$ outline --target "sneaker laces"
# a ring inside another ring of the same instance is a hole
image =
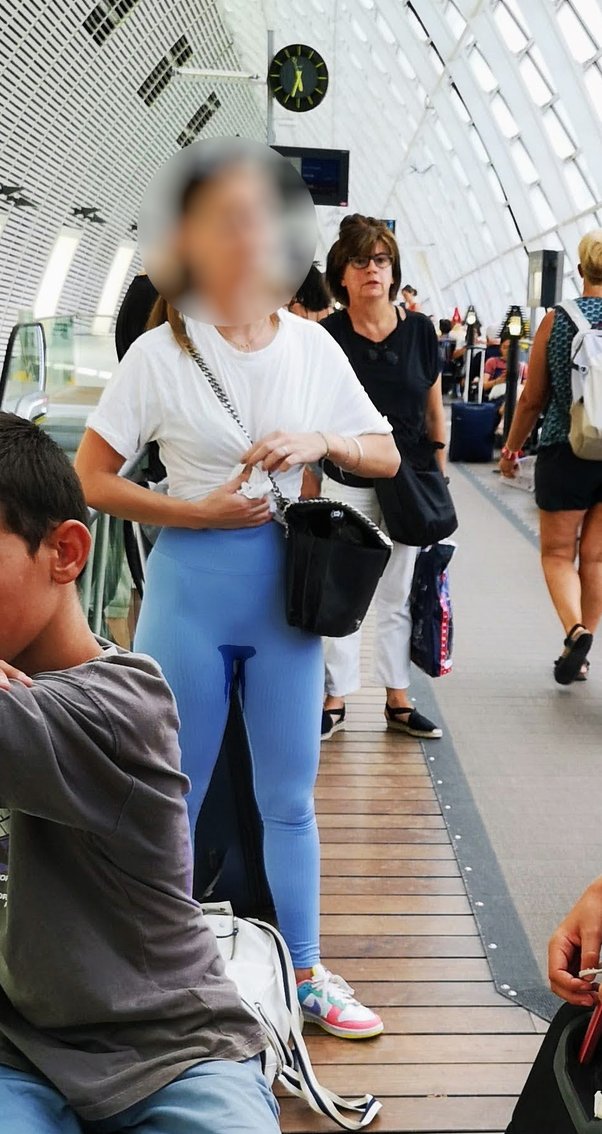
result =
[[[357,1003],[355,996],[355,991],[339,974],[334,974],[325,968],[323,972],[313,976],[312,982],[318,989],[321,994],[327,996],[329,986],[335,986],[341,998],[348,1003]]]

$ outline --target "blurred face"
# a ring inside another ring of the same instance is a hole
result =
[[[350,262],[346,266],[341,282],[347,290],[350,306],[356,306],[380,300],[388,302],[393,279],[392,263],[380,265],[373,257],[384,256],[390,257],[389,249],[380,239],[373,247],[370,260],[365,267],[359,267]]]
[[[193,291],[217,319],[245,322],[260,307],[260,317],[279,303],[279,288],[281,284],[282,245],[281,208],[275,189],[264,172],[249,163],[227,168],[193,193],[187,206],[179,231],[179,248],[190,277]]]
[[[76,580],[85,564],[90,545],[90,534],[83,524],[76,521],[67,521],[56,527],[42,543],[35,555],[31,554],[27,544],[22,537],[6,530],[0,520],[0,659],[13,663],[36,642],[55,617],[65,596],[64,585]]]

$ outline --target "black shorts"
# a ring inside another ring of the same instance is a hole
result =
[[[602,461],[589,461],[576,457],[568,443],[561,443],[543,447],[538,453],[535,470],[535,498],[538,506],[542,511],[551,512],[579,510],[588,510],[602,502]]]

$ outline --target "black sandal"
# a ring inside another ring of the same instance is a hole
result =
[[[578,680],[581,669],[585,662],[593,644],[593,635],[584,627],[580,624],[576,624],[569,633],[564,643],[565,649],[563,653],[556,661],[554,667],[554,674],[556,683],[567,686]],[[575,636],[577,631],[582,632]]]
[[[344,705],[341,709],[324,709],[322,713],[321,740],[324,741],[330,739],[336,732],[345,728],[346,708]]]
[[[386,703],[385,714],[388,728],[415,737],[425,739],[438,739],[442,737],[442,730],[430,720],[413,708],[395,708]]]

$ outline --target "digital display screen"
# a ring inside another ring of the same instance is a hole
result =
[[[349,151],[339,150],[314,149],[282,146],[276,145],[272,147],[278,152],[289,159],[300,174],[308,187],[315,205],[348,206]]]

